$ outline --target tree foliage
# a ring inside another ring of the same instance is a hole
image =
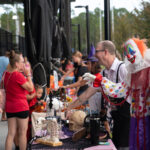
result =
[[[142,2],[141,5],[141,10],[135,9],[131,12],[124,8],[118,8],[120,9],[113,8],[114,14],[114,33],[111,32],[111,35],[112,39],[116,46],[117,50],[121,52],[121,47],[124,41],[125,41],[129,38],[134,36],[138,36],[141,38],[146,38],[148,42],[148,46],[150,46],[150,2]],[[89,12],[89,17],[90,31],[89,29],[90,35],[90,44],[92,44],[92,42],[95,46],[97,42],[100,41],[100,9],[96,8],[93,12]],[[2,28],[13,33],[14,36],[16,33],[16,27],[15,20],[12,20],[12,17],[14,14],[12,7],[13,6],[4,5],[3,8],[5,11],[5,13],[1,15],[1,24]],[[73,18],[72,19],[72,24],[76,24],[74,25],[80,24],[81,32],[81,49],[84,53],[86,51],[87,45],[86,23],[86,14],[85,12],[78,14],[80,15]],[[17,14],[19,17],[19,21],[20,35],[24,36],[24,26],[22,26],[22,22],[24,22],[24,11],[22,7],[17,7]],[[78,39],[77,26],[72,26],[72,37],[71,35],[72,41],[72,47],[76,49],[78,49]],[[102,23],[102,31],[103,35],[102,38],[104,41],[104,13],[101,9]],[[73,9],[71,13],[74,13]]]
[[[133,19],[134,24],[133,25],[134,33],[141,38],[147,39],[148,45],[149,47],[150,45],[150,2],[142,2],[142,6],[141,10],[139,10],[135,9],[134,20]]]
[[[146,38],[148,42],[148,46],[150,46],[150,2],[142,2],[141,5],[142,6],[140,10],[135,9],[131,12],[124,8],[118,8],[120,9],[113,8],[114,14],[114,33],[111,32],[112,39],[116,46],[117,50],[119,50],[122,54],[121,50],[122,51],[121,47],[123,43],[124,42],[129,38],[134,36],[138,36],[141,38]],[[100,9],[98,8],[97,7],[94,11],[89,13],[90,17],[90,43],[93,43],[95,46],[97,42],[100,41],[100,20],[99,22],[100,16]],[[80,24],[81,26],[81,41],[82,47],[81,45],[82,50],[85,49],[86,49],[86,20],[85,13],[80,13],[79,16],[72,18],[72,22],[75,24]],[[104,13],[102,10],[102,23],[103,41],[104,39]],[[73,47],[74,45],[75,49],[78,49],[77,45],[77,39],[77,35],[73,35],[72,38],[76,39],[72,42],[76,43],[76,44],[72,45]],[[75,28],[71,30],[74,32],[77,32],[77,28]]]
[[[1,27],[6,30],[10,32],[14,35],[16,35],[16,27],[15,20],[12,19],[13,15],[15,15],[14,11],[13,10],[11,5],[4,5],[3,8],[5,11],[6,12],[1,15]],[[24,36],[24,26],[22,26],[22,22],[24,22],[24,9],[21,7],[17,7],[17,14],[19,21],[19,31],[20,31],[19,35]]]

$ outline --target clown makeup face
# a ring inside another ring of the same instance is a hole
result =
[[[124,47],[124,51],[125,61],[127,61],[127,59],[130,63],[134,64],[136,64],[140,63],[141,59],[142,61],[142,56],[138,48],[138,47],[134,41],[135,40],[130,39],[125,43]]]

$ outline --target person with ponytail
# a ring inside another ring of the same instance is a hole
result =
[[[77,88],[77,96],[81,95],[88,87],[89,86],[84,84],[83,86],[81,85],[82,77],[85,73],[89,72],[87,67],[84,63],[82,59],[82,55],[81,52],[77,51],[73,53],[72,58],[72,59],[74,63],[74,68],[72,68],[70,72],[74,71],[75,81],[75,83],[65,86],[62,87],[65,88]]]
[[[16,133],[18,133],[18,139],[19,149],[22,150],[26,150],[27,143],[26,136],[28,125],[29,108],[26,96],[26,91],[32,92],[33,90],[33,84],[31,79],[30,68],[25,67],[24,63],[24,59],[21,53],[18,53],[13,50],[6,55],[9,57],[9,64],[10,62],[9,70],[5,71],[3,75],[5,75],[4,80],[4,86],[6,93],[6,101],[5,108],[6,114],[8,121],[8,132],[5,144],[5,150],[9,150],[12,149],[13,143]],[[26,76],[26,77],[21,73],[23,72]]]

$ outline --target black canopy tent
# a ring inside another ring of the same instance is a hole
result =
[[[70,56],[70,6],[70,0],[0,0],[0,4],[13,4],[17,3],[19,4],[24,3],[25,25],[26,49],[26,53],[29,60],[32,66],[32,68],[37,69],[35,75],[33,71],[34,75],[39,77],[33,77],[37,79],[37,80],[33,82],[40,84],[45,85],[46,80],[44,80],[43,69],[41,72],[41,66],[43,65],[46,71],[47,77],[49,80],[50,71],[52,70],[51,65],[53,58],[57,58],[68,57]],[[39,63],[41,63],[39,68],[37,67]]]
[[[63,5],[65,8],[65,0],[24,0],[25,12],[25,20],[26,24],[25,29],[26,36],[27,54],[29,60],[33,68],[35,69],[34,65],[35,67],[40,62],[44,67],[46,71],[48,82],[46,83],[49,83],[49,76],[52,69],[51,67],[51,63],[54,57],[55,58],[67,57],[70,55],[70,51],[66,37],[64,29],[65,24],[65,20],[61,19],[64,13],[62,7]],[[44,80],[43,69],[42,71],[41,67],[36,67],[36,73],[35,75],[33,70],[33,73],[34,79],[38,79],[37,80],[33,82],[40,84],[45,85],[46,80]],[[58,10],[59,8],[59,12],[58,14]]]
[[[10,4],[19,3],[23,3],[23,0],[0,0],[0,4]]]

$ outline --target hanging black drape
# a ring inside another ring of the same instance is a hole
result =
[[[42,63],[46,71],[47,77],[47,79],[49,79],[50,71],[52,70],[51,66],[51,62],[53,58],[69,57],[70,53],[70,50],[69,50],[65,32],[64,30],[65,22],[64,18],[65,18],[64,13],[65,5],[65,1],[63,0],[24,0],[25,10],[25,23],[26,21],[25,30],[26,34],[27,54],[28,58],[33,68],[38,62]],[[39,69],[38,73],[42,75],[42,73]],[[42,77],[38,80],[43,80]],[[59,14],[58,12],[59,9]]]

